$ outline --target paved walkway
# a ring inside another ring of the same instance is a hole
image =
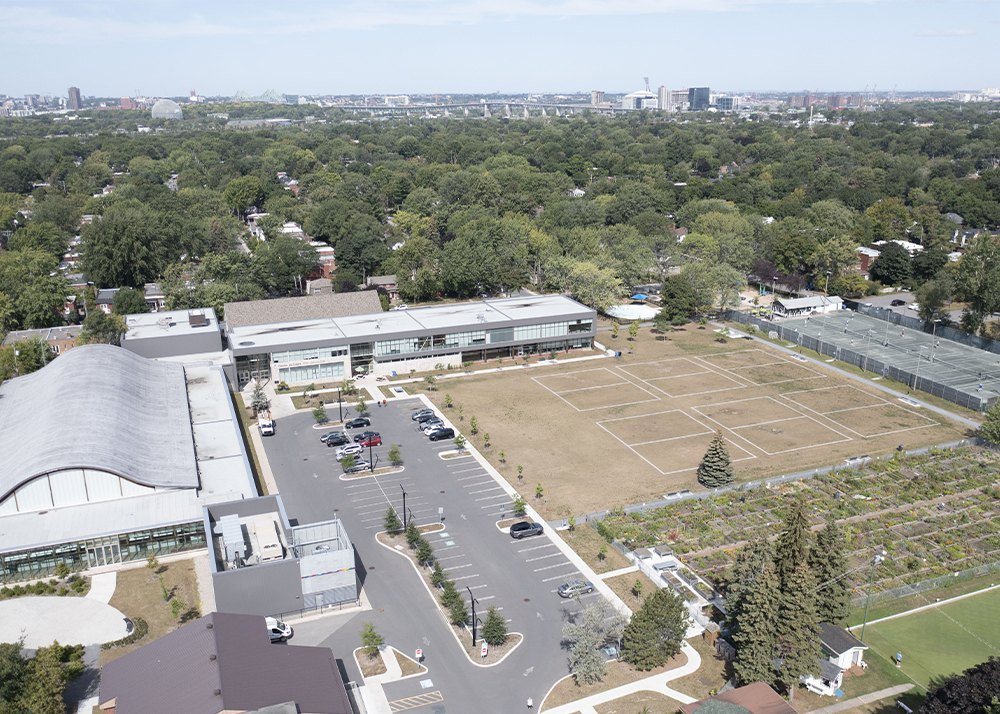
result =
[[[364,686],[359,688],[367,710],[368,714],[390,714],[392,710],[382,688],[383,684],[399,680],[402,676],[401,669],[391,647],[384,645],[379,648],[387,671],[383,674],[364,678]]]
[[[91,579],[91,588],[85,597],[93,599],[104,604],[109,604],[110,600],[114,594],[117,582],[117,571],[95,574]]]
[[[32,650],[51,645],[54,640],[69,644],[96,645],[126,637],[125,615],[96,597],[25,596],[0,602],[0,642],[15,642],[23,635],[25,648]]]
[[[197,580],[197,587],[199,598],[199,612],[203,616],[216,611],[214,588],[212,583],[210,562],[207,550],[198,554],[193,557],[195,572]]]
[[[833,714],[869,704],[885,699],[891,698],[908,691],[913,688],[914,684],[902,684],[899,685],[849,699],[841,701],[819,709],[814,710],[809,714]]]
[[[640,691],[653,691],[671,698],[683,704],[693,703],[697,699],[667,687],[667,683],[697,671],[701,665],[700,655],[686,640],[682,645],[682,650],[688,658],[686,664],[678,668],[578,700],[570,703],[546,710],[546,714],[588,714],[595,711],[594,707]]]
[[[617,576],[639,571],[638,566],[634,565],[622,568],[612,571],[595,575],[597,578],[604,579],[609,579]]]

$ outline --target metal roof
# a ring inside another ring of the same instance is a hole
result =
[[[868,649],[866,645],[848,631],[839,626],[828,623],[820,623],[821,630],[820,639],[823,646],[833,654],[838,656],[850,650],[857,648]]]
[[[224,307],[225,320],[229,328],[251,325],[263,325],[321,318],[381,312],[381,305],[377,291],[369,290],[350,293],[323,293],[301,297],[277,298],[278,299],[226,303]]]
[[[73,348],[35,373],[8,380],[0,388],[0,451],[4,456],[4,468],[0,470],[0,502],[23,483],[46,473],[83,468],[109,472],[145,486],[168,488],[193,488],[199,486],[184,371],[182,365],[148,360],[116,346],[96,344]]]

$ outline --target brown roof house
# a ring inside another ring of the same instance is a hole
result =
[[[680,707],[680,711],[687,714],[796,714],[795,710],[769,686],[761,681],[709,697]]]
[[[107,714],[208,714],[252,712],[267,707],[307,714],[353,714],[333,653],[329,648],[275,645],[270,643],[264,617],[213,612],[103,666],[98,706]],[[287,706],[292,701],[297,709]]]

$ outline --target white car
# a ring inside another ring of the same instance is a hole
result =
[[[434,419],[424,423],[423,434],[428,435],[437,430],[444,427],[444,422],[439,419]]]
[[[915,311],[919,311],[919,304],[915,302],[914,302],[907,305],[907,309]]]
[[[391,308],[394,310],[407,310],[408,306],[405,304],[401,304]]]
[[[338,460],[346,456],[361,454],[365,448],[360,445],[355,443],[356,444],[351,444],[338,448],[335,455]]]

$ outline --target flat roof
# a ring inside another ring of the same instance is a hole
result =
[[[445,332],[483,330],[547,320],[593,318],[595,311],[563,295],[538,295],[429,306],[425,307],[310,320],[301,320],[265,325],[230,326],[230,344],[234,351],[245,352],[305,343],[373,341],[401,335],[438,331]]]
[[[200,308],[198,309],[153,312],[125,315],[125,321],[128,331],[123,337],[123,341],[155,338],[185,334],[200,333],[218,330],[218,320],[212,308]],[[191,323],[191,316],[204,316],[207,324],[195,327]]]
[[[13,344],[18,341],[27,340],[38,337],[45,341],[74,339],[79,335],[82,330],[82,325],[58,326],[57,327],[12,331],[7,334],[2,343],[2,346],[8,346]]]
[[[377,292],[372,290],[349,293],[323,293],[298,297],[280,298],[276,299],[226,303],[224,308],[226,323],[230,329],[251,325],[266,325],[291,321],[316,319],[377,312],[381,310],[381,304]]]

